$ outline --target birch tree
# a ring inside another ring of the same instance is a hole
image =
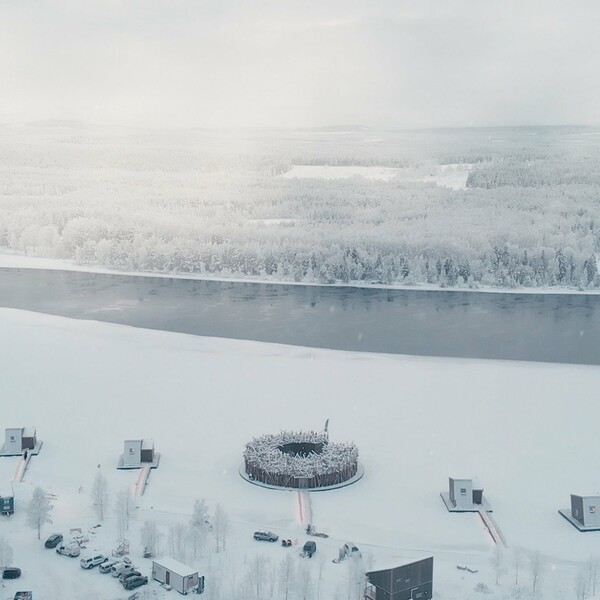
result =
[[[190,520],[190,527],[189,536],[192,548],[194,558],[197,558],[198,553],[202,554],[204,547],[205,538],[209,527],[208,522],[208,508],[204,499],[195,501],[192,516]]]
[[[115,499],[114,508],[116,518],[119,531],[119,538],[125,538],[125,532],[127,529],[128,531],[132,505],[131,496],[128,489],[124,489],[119,491]]]
[[[544,563],[543,558],[538,551],[531,560],[530,567],[531,571],[532,583],[532,591],[534,595],[541,579],[543,572],[544,567]]]
[[[0,539],[0,579],[5,569],[12,564],[13,558],[13,550],[7,540],[2,536]]]
[[[152,521],[145,521],[145,522],[141,530],[141,536],[142,546],[150,552],[152,556],[156,556],[158,552],[161,535],[158,530],[157,524]]]
[[[101,471],[98,471],[94,480],[91,493],[92,503],[95,508],[98,518],[103,521],[109,505],[109,494],[108,483]]]
[[[41,539],[41,527],[46,523],[51,524],[52,520],[50,514],[54,507],[51,503],[46,493],[40,486],[35,488],[31,499],[27,506],[27,524],[37,530],[38,539]]]
[[[219,503],[217,505],[214,516],[213,531],[215,536],[216,546],[216,552],[218,553],[222,550],[226,550],[226,541],[228,530],[228,519],[227,515]]]

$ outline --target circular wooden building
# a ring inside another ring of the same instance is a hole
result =
[[[358,449],[354,443],[330,443],[326,432],[298,432],[284,431],[278,434],[270,434],[255,438],[247,444],[244,453],[244,466],[247,477],[252,481],[275,487],[301,489],[316,489],[339,486],[358,475]]]

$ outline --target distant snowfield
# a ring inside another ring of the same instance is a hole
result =
[[[435,167],[435,172],[424,176],[416,176],[406,169],[375,166],[341,166],[319,165],[293,165],[291,169],[280,177],[291,179],[313,178],[330,180],[339,179],[345,179],[358,176],[370,180],[390,181],[396,179],[403,181],[414,181],[431,182],[443,187],[454,189],[466,189],[466,184],[471,164],[448,164]]]
[[[544,598],[559,598],[572,591],[579,564],[597,551],[600,534],[580,534],[556,513],[569,505],[569,494],[600,492],[600,481],[593,467],[600,410],[596,397],[600,384],[600,367],[425,358],[340,352],[182,335],[0,309],[1,427],[34,425],[45,444],[40,455],[32,459],[23,483],[16,485],[18,514],[0,522],[0,531],[15,548],[15,563],[25,570],[21,582],[7,582],[7,592],[32,588],[45,600],[64,598],[64,589],[74,590],[68,598],[104,598],[118,596],[119,586],[110,577],[82,571],[76,562],[44,550],[24,523],[23,506],[35,485],[43,485],[56,495],[53,526],[45,526],[43,534],[96,524],[88,494],[99,464],[113,491],[132,486],[136,475],[114,469],[125,438],[152,437],[162,457],[159,469],[151,475],[147,492],[139,501],[131,531],[132,558],[148,574],[150,561],[140,559],[139,526],[152,517],[162,524],[188,521],[195,497],[223,505],[231,518],[228,559],[235,570],[259,553],[276,562],[284,558],[286,550],[277,545],[254,543],[250,534],[262,527],[303,542],[294,493],[268,491],[245,483],[238,474],[244,444],[255,435],[290,428],[320,428],[329,417],[332,440],[357,442],[366,474],[358,484],[337,491],[311,495],[314,526],[333,537],[319,542],[318,559],[307,563],[316,581],[322,561],[323,598],[334,598],[339,584],[344,589],[344,566],[331,563],[343,541],[354,540],[370,560],[398,560],[434,553],[437,590],[447,600],[462,598],[482,581],[495,590],[490,541],[476,515],[449,515],[439,496],[449,477],[478,475],[509,545],[530,552],[540,550],[547,558]],[[109,517],[89,550],[106,551],[113,547],[117,529]],[[508,551],[502,589],[510,590],[514,577]],[[215,568],[213,554],[195,563],[207,574]],[[13,468],[0,457],[0,476],[8,478]],[[456,570],[457,563],[479,569],[475,576]],[[522,567],[521,585],[529,585],[526,565]]]

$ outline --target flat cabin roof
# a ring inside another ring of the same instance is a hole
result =
[[[594,499],[596,500],[600,500],[600,495],[596,494],[591,494],[593,495],[587,494],[576,494],[574,493],[570,495],[580,498],[588,500]]]
[[[36,429],[33,427],[25,427],[27,428],[23,428],[23,434],[22,432],[23,437],[35,437],[36,433]]]
[[[142,449],[153,449],[154,447],[154,443],[152,439],[142,439]]]
[[[154,563],[166,569],[171,572],[176,574],[182,577],[185,577],[199,573],[198,571],[170,557],[164,557],[164,558],[153,560],[153,564]]]
[[[373,566],[366,574],[368,575],[387,571],[391,571],[408,565],[421,562],[433,558],[432,555],[423,555],[413,558],[398,558],[400,557],[379,558],[375,559]]]

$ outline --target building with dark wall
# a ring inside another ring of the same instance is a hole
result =
[[[14,514],[14,495],[12,491],[2,489],[0,492],[0,514],[9,515]]]
[[[365,592],[365,600],[428,600],[432,598],[433,590],[433,557],[430,557],[390,568],[377,570],[366,573],[368,583]]]
[[[570,510],[567,509],[559,510],[560,514],[580,531],[596,531],[600,530],[600,496],[586,496],[571,494],[571,506]]]

